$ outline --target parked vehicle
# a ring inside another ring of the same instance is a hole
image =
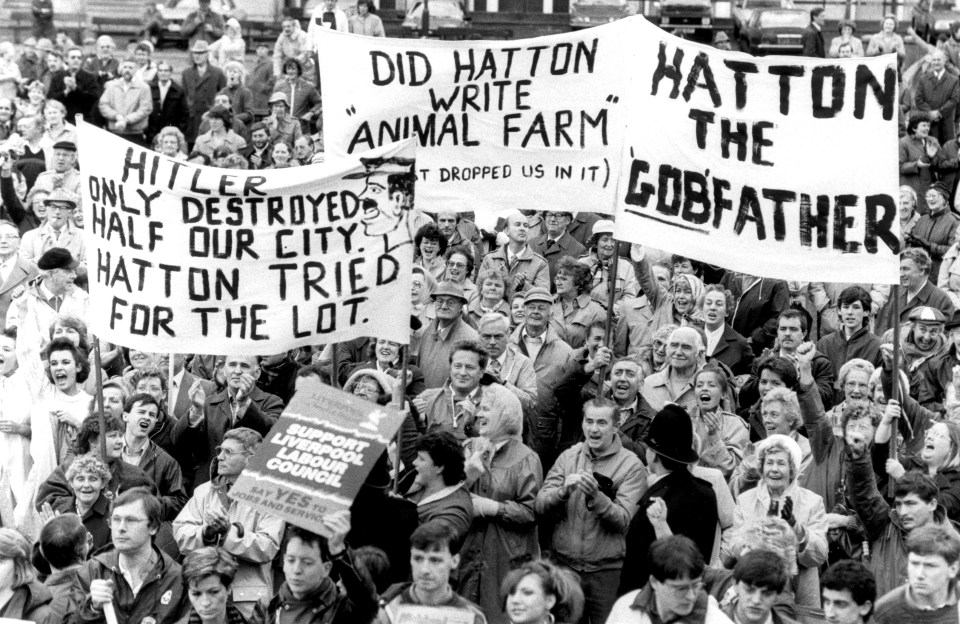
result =
[[[919,0],[913,9],[913,15],[912,24],[917,33],[927,42],[934,44],[940,34],[950,34],[950,27],[953,22],[960,21],[960,8],[958,0]]]
[[[809,11],[802,9],[758,9],[752,14],[745,28],[741,30],[739,42],[741,50],[755,55],[778,54],[798,54],[802,52],[801,35],[810,23]]]
[[[661,0],[659,7],[659,18],[658,25],[663,29],[676,35],[710,42],[714,30],[727,30],[730,26],[730,2],[713,0]]]
[[[464,6],[460,0],[427,0],[427,11],[429,15],[428,36],[444,37],[443,31],[452,31],[457,30],[462,31],[468,27],[470,18],[466,16]],[[423,21],[424,1],[417,1],[407,12],[402,23],[402,27],[405,33],[410,36],[419,36],[423,31]]]
[[[635,10],[624,0],[575,0],[571,4],[569,9],[570,19],[570,25],[572,29],[580,29],[608,23],[635,14]]]
[[[735,40],[739,39],[740,32],[746,25],[757,8],[783,8],[790,9],[794,8],[792,0],[737,0],[732,10],[733,30],[733,36]]]

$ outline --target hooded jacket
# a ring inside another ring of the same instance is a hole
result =
[[[550,517],[554,520],[552,547],[558,561],[580,573],[621,569],[626,551],[626,534],[632,518],[638,510],[637,504],[647,488],[647,471],[636,455],[623,447],[619,437],[615,435],[609,448],[595,456],[585,442],[578,443],[561,454],[549,471],[535,503],[537,515]],[[590,500],[578,489],[563,499],[561,493],[567,475],[579,472],[598,473],[612,479],[614,498],[601,494]]]

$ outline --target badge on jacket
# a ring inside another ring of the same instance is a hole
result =
[[[161,596],[160,603],[162,605],[167,605],[171,602],[172,596],[172,590],[168,590]],[[150,624],[145,622],[141,624]]]

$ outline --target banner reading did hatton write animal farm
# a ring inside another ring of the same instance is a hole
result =
[[[274,353],[300,346],[373,335],[406,344],[409,339],[409,299],[412,256],[404,197],[413,194],[412,143],[394,144],[332,167],[313,166],[261,171],[227,170],[176,161],[144,149],[82,122],[77,129],[81,152],[92,155],[81,163],[84,220],[89,272],[92,331],[102,339],[133,348],[158,352],[201,352],[227,354]]]
[[[722,52],[673,37],[645,22],[642,36],[634,41],[633,90],[626,99],[631,111],[618,194],[616,237],[670,251],[741,272],[784,279],[845,282],[898,283],[898,218],[897,81],[895,56],[821,60],[792,57],[757,57]]]
[[[414,137],[420,144],[417,155],[417,207],[426,210],[486,211],[513,208],[545,209],[563,207],[577,211],[612,212],[626,113],[623,98],[633,74],[628,50],[637,33],[635,20],[625,20],[579,32],[515,41],[451,41],[368,38],[318,28],[316,37],[324,95],[324,139],[328,157],[347,157],[400,138]]]

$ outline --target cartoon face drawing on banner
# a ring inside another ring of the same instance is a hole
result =
[[[408,214],[412,204],[413,186],[416,176],[413,171],[414,159],[398,157],[386,158],[360,158],[366,171],[345,175],[345,179],[365,179],[366,185],[359,195],[364,214],[362,220],[366,236],[383,236],[387,253],[402,245],[411,244],[411,235],[408,230]]]

